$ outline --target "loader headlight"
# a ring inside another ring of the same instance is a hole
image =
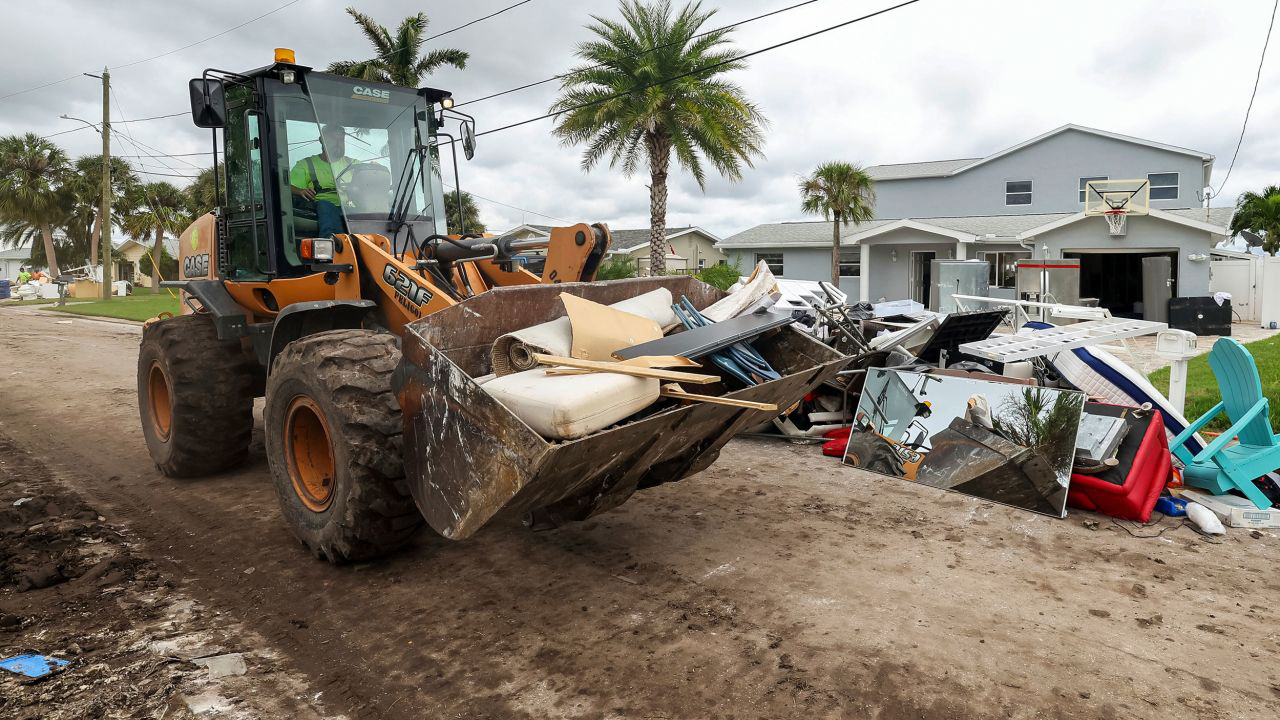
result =
[[[332,239],[310,238],[303,238],[300,244],[300,254],[303,259],[319,262],[332,262],[334,254],[334,242]]]
[[[441,106],[445,109],[451,109],[454,105],[455,102],[453,96],[447,96],[441,100]]]

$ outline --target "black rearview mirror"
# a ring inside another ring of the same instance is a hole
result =
[[[226,108],[225,91],[223,83],[220,79],[206,78],[190,79],[189,86],[192,117],[195,126],[202,128],[224,128],[226,123]]]
[[[473,158],[475,151],[475,145],[476,139],[473,125],[465,121],[461,123],[461,139],[465,158],[469,161]]]

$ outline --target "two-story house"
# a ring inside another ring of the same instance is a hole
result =
[[[1077,258],[1081,261],[1081,297],[1091,297],[1118,314],[1133,314],[1142,296],[1142,258],[1161,254],[1172,258],[1174,296],[1209,296],[1210,250],[1228,235],[1232,208],[1203,208],[1200,197],[1210,178],[1214,157],[1206,153],[1075,125],[1067,125],[985,157],[874,166],[866,169],[876,183],[876,220],[842,228],[842,289],[861,300],[912,299],[927,303],[930,262],[935,259],[976,259],[988,261],[993,296],[1013,297],[1015,260]],[[830,279],[830,222],[773,222],[728,237],[717,246],[744,268],[764,259],[781,277],[813,280]],[[1130,217],[1125,236],[1112,236],[1103,218],[1084,215],[1085,184],[1092,180],[1146,178],[1150,187],[1150,214]]]

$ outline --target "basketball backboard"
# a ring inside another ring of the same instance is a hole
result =
[[[1150,187],[1148,179],[1130,179],[1126,180],[1094,180],[1086,182],[1084,212],[1088,215],[1101,215],[1122,210],[1129,214],[1145,214],[1149,213]]]

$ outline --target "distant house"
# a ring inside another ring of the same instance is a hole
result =
[[[141,260],[150,253],[154,246],[154,241],[139,242],[129,238],[115,247],[113,259],[114,272],[112,277],[116,280],[126,280],[139,287],[150,287],[150,274],[142,271]],[[166,238],[162,239],[166,250],[170,256],[176,259],[179,254],[178,241],[174,238]],[[172,280],[177,278],[163,278],[163,280]]]
[[[668,228],[666,238],[669,246],[666,261],[668,272],[695,272],[705,267],[727,262],[727,255],[716,247],[721,238],[697,226]],[[647,274],[649,267],[651,234],[649,228],[616,230],[611,228],[611,243],[607,258],[627,257],[635,260],[640,274]],[[516,239],[532,239],[549,237],[551,226],[525,224],[502,233],[502,237],[512,237]]]
[[[873,166],[867,170],[875,181],[877,220],[842,228],[841,287],[853,297],[865,300],[909,298],[928,303],[932,259],[976,259],[988,261],[993,296],[1013,297],[1015,260],[1077,258],[1081,261],[1080,295],[1095,298],[1118,314],[1132,314],[1142,299],[1143,257],[1170,256],[1174,296],[1210,295],[1210,251],[1228,236],[1233,208],[1201,208],[1200,193],[1209,182],[1214,156],[1202,152],[1075,125],[1067,125],[985,157]],[[745,268],[762,259],[781,277],[812,280],[830,279],[831,224],[823,222],[786,222],[761,225],[726,238],[717,246]],[[1150,216],[1129,218],[1126,235],[1112,237],[1103,219],[1083,214],[1086,183],[1092,180],[1146,178],[1150,187]]]
[[[15,281],[21,268],[30,264],[31,248],[24,247],[4,250],[0,250],[0,278]]]

